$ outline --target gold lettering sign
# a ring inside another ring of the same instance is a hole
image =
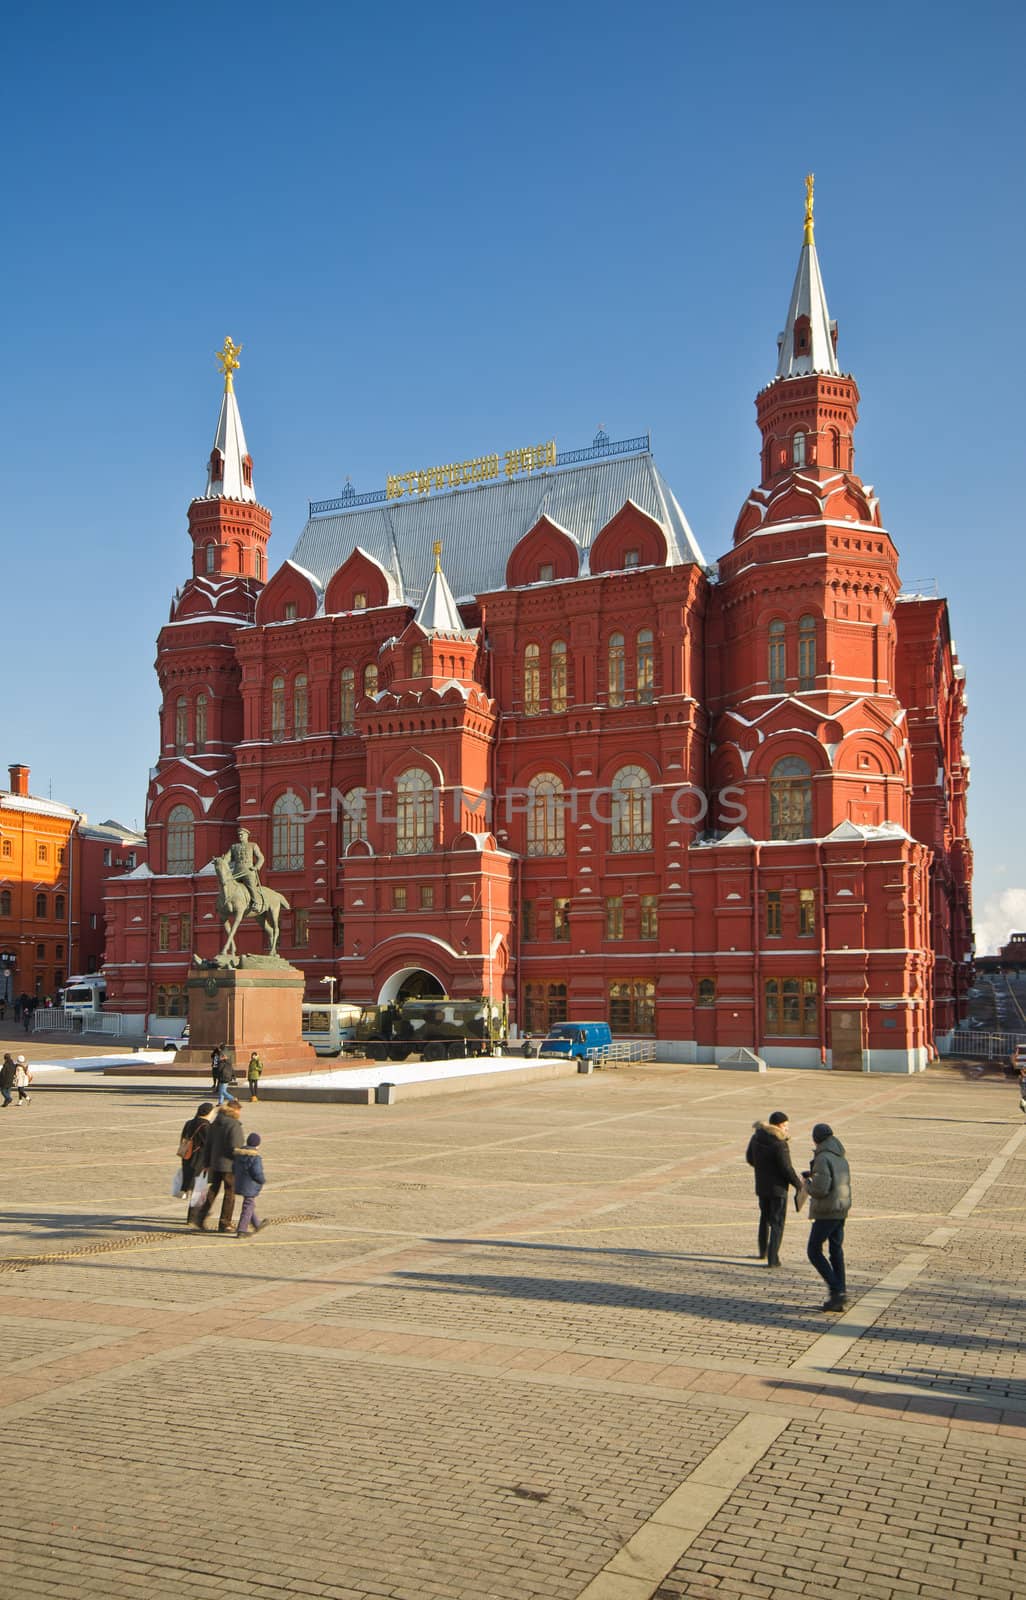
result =
[[[390,500],[412,495],[425,495],[435,490],[494,480],[504,475],[508,478],[558,464],[555,439],[543,444],[506,451],[501,457],[496,453],[423,470],[389,475],[386,480],[386,498]]]

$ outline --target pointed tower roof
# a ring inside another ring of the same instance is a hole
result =
[[[434,559],[434,569],[414,620],[417,625],[427,633],[437,633],[469,636],[473,630],[466,629],[448,583],[441,569],[441,543],[437,541],[433,545]]]
[[[814,373],[840,374],[835,349],[836,325],[830,319],[814,241],[813,200],[814,179],[811,173],[806,179],[806,202],[803,243],[784,330],[778,337],[777,378],[789,378]]]
[[[227,498],[255,503],[256,497],[252,482],[252,461],[249,455],[233,385],[233,374],[239,365],[238,356],[242,346],[234,344],[229,335],[217,356],[225,381],[224,392],[208,468],[206,498]]]

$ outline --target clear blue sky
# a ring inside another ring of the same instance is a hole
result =
[[[816,171],[817,242],[842,359],[863,392],[857,466],[877,490],[907,578],[935,579],[951,601],[955,639],[969,674],[978,914],[986,927],[1026,926],[1021,695],[1024,624],[1020,391],[1023,360],[1023,11],[1002,3],[869,3],[853,8],[737,3],[386,6],[71,3],[8,6],[3,99],[6,307],[0,392],[5,687],[0,764],[28,762],[35,792],[141,824],[148,768],[157,757],[155,638],[174,588],[189,572],[185,507],[202,488],[221,389],[213,356],[228,332],[245,345],[237,386],[260,498],[274,513],[271,568],[289,554],[311,498],[383,486],[385,473],[555,436],[563,449],[588,442],[601,421],[615,438],[647,430],[709,560],[728,548],[735,515],[758,471],[753,395],[770,377],[799,248],[805,171]]]

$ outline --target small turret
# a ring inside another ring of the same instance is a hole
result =
[[[243,576],[264,582],[267,575],[266,548],[270,534],[270,513],[258,504],[253,486],[253,463],[247,447],[233,382],[242,347],[228,336],[216,356],[224,378],[224,391],[208,467],[206,491],[189,506],[189,529],[193,544],[193,577],[217,580],[231,576]]]
[[[775,377],[756,398],[758,423],[763,436],[762,487],[778,486],[782,475],[796,471],[821,476],[838,471],[852,473],[854,466],[854,432],[858,415],[858,389],[852,376],[841,373],[836,354],[836,323],[830,320],[814,239],[812,174],[807,177],[803,242],[784,331],[778,337],[778,359]]]

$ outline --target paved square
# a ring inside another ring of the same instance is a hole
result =
[[[244,1124],[263,1133],[269,1230],[248,1242],[188,1232],[169,1190],[179,1127],[198,1097],[111,1082],[36,1089],[30,1106],[0,1114],[0,1335],[4,1351],[0,1444],[5,1530],[0,1549],[0,1595],[210,1600],[227,1593],[336,1600],[619,1600],[815,1596],[1011,1596],[1026,1592],[1026,1362],[1022,1354],[1026,1136],[1014,1089],[995,1080],[968,1083],[945,1069],[911,1080],[776,1071],[762,1080],[697,1068],[647,1066],[377,1108],[270,1102],[244,1109]],[[780,1105],[790,1112],[795,1165],[806,1165],[812,1123],[829,1120],[850,1152],[855,1199],[847,1240],[853,1305],[841,1319],[820,1313],[823,1291],[804,1258],[805,1217],[789,1217],[779,1273],[755,1260],[756,1205],[743,1155],[752,1121]]]

